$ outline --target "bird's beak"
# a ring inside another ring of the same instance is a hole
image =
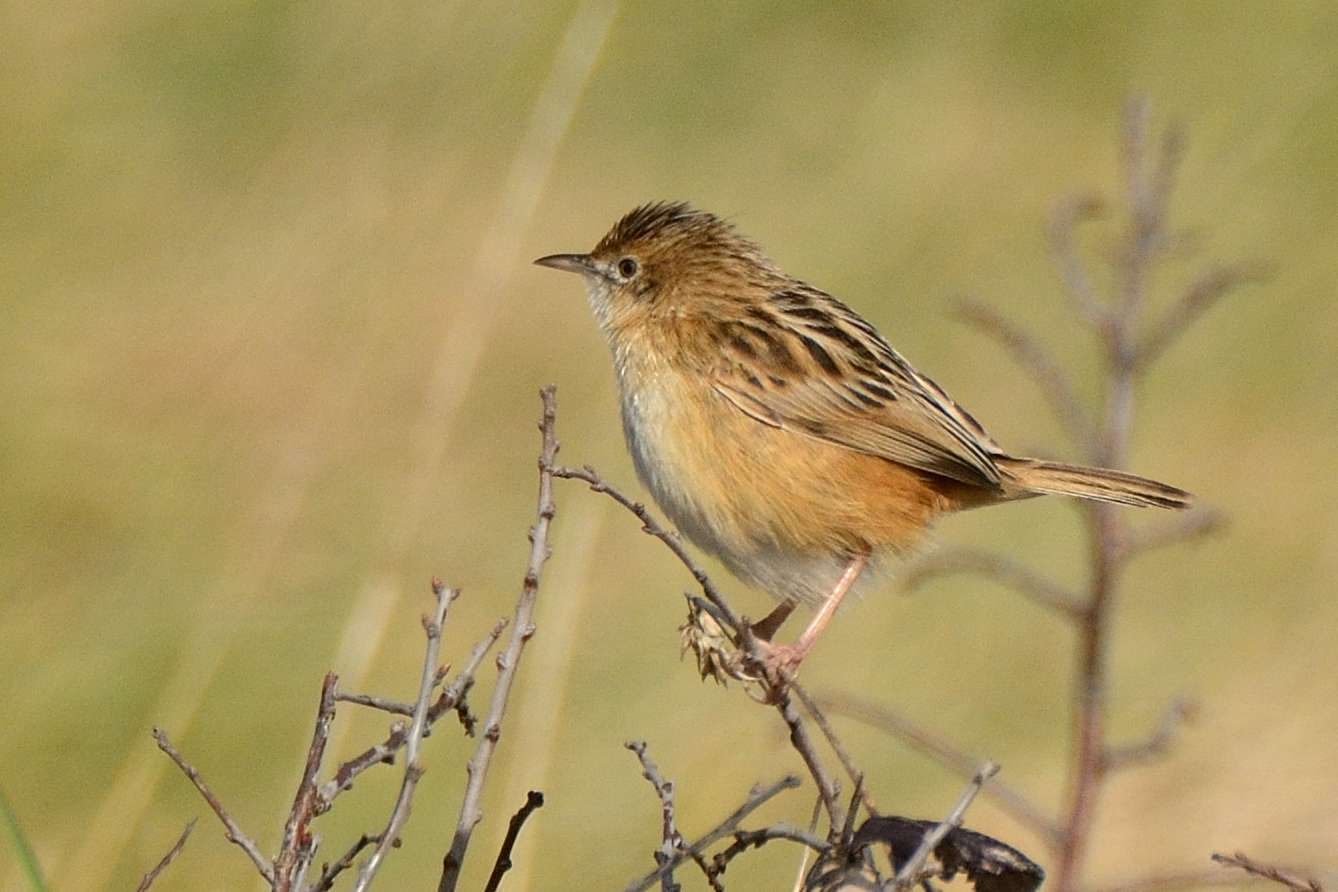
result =
[[[556,254],[542,257],[533,262],[537,265],[587,275],[600,275],[601,272],[590,255],[586,254]]]

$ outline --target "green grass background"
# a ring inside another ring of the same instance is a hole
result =
[[[1141,90],[1191,134],[1173,216],[1202,235],[1197,259],[1270,258],[1279,274],[1216,308],[1161,364],[1141,392],[1133,467],[1193,489],[1232,518],[1225,535],[1140,561],[1117,610],[1111,717],[1117,740],[1139,736],[1178,692],[1199,697],[1203,714],[1170,758],[1110,783],[1087,876],[1099,883],[1157,870],[1205,867],[1214,848],[1318,865],[1333,857],[1338,711],[1335,435],[1338,431],[1338,14],[1330,2],[603,4],[92,2],[73,7],[4,5],[0,39],[0,693],[0,782],[54,889],[128,889],[194,814],[205,818],[161,889],[255,888],[255,876],[147,733],[161,722],[267,852],[274,849],[300,770],[323,670],[336,669],[349,687],[408,697],[415,686],[430,575],[464,588],[446,635],[455,658],[514,602],[532,520],[538,386],[558,383],[563,457],[634,486],[619,434],[610,364],[576,282],[527,264],[539,254],[588,248],[618,215],[645,199],[682,197],[731,216],[790,270],[843,296],[1013,447],[1063,451],[1064,441],[1033,388],[990,343],[949,319],[954,296],[973,293],[1027,323],[1077,369],[1084,392],[1095,396],[1091,344],[1080,336],[1046,257],[1042,222],[1062,195],[1117,186],[1116,124],[1124,96]],[[505,889],[615,888],[652,864],[659,810],[622,740],[641,737],[679,791],[680,827],[690,836],[711,826],[755,783],[801,767],[772,715],[735,691],[703,686],[676,652],[686,575],[623,515],[576,484],[564,484],[534,640],[498,753],[464,886],[480,887],[509,815],[532,787],[546,792]],[[1063,788],[1073,636],[1052,616],[989,584],[959,579],[906,598],[890,583],[837,623],[804,668],[812,688],[854,692],[897,708],[1004,766],[1003,777],[1056,808]],[[431,738],[412,820],[379,885],[431,888],[453,826],[471,744],[452,728]],[[1068,581],[1082,580],[1082,543],[1071,507],[1037,501],[949,520],[942,539],[1005,549]],[[921,817],[944,813],[960,781],[885,735],[840,723],[882,806]],[[384,820],[398,772],[381,768],[319,822],[325,858]],[[730,867],[731,888],[779,888],[794,874],[795,851],[777,844]],[[346,757],[386,729],[382,716],[341,706],[333,755]],[[984,801],[970,821],[1040,856],[1037,839]],[[812,799],[796,792],[760,816],[806,822]],[[26,888],[16,857],[0,853],[0,889]],[[1189,277],[1187,265],[1156,279],[1160,307]],[[721,576],[738,607],[756,615],[766,602]]]

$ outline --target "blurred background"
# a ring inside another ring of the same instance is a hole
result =
[[[1060,454],[1068,446],[1031,385],[990,342],[950,318],[953,299],[971,293],[1022,321],[1059,352],[1094,399],[1093,351],[1064,301],[1045,250],[1044,223],[1056,201],[1076,191],[1117,192],[1119,109],[1132,90],[1151,97],[1156,121],[1183,120],[1190,136],[1172,219],[1199,232],[1197,260],[1269,258],[1278,275],[1220,305],[1168,355],[1141,390],[1132,467],[1191,489],[1231,517],[1225,534],[1136,563],[1115,618],[1111,719],[1115,742],[1142,736],[1175,694],[1197,697],[1201,716],[1168,758],[1106,787],[1087,877],[1098,886],[1150,871],[1205,867],[1214,848],[1315,865],[1333,857],[1338,752],[1337,573],[1338,350],[1338,14],[1330,3],[863,3],[723,5],[632,3],[124,3],[95,0],[78,8],[9,5],[0,34],[0,474],[0,705],[0,784],[53,889],[128,889],[195,814],[202,823],[160,888],[255,888],[256,876],[148,734],[161,723],[266,851],[273,852],[301,770],[323,671],[338,670],[345,689],[412,697],[432,574],[465,589],[450,618],[445,651],[455,659],[515,602],[534,508],[537,387],[558,384],[563,454],[641,493],[623,449],[610,365],[577,281],[528,264],[542,253],[585,250],[628,208],[652,198],[684,198],[733,218],[787,269],[845,298],[1012,447]],[[712,826],[755,784],[801,768],[773,713],[699,680],[677,653],[687,575],[610,502],[565,482],[533,642],[522,668],[464,881],[478,889],[525,789],[545,791],[505,889],[615,888],[652,866],[659,808],[623,740],[642,737],[678,792],[680,826],[689,837]],[[1065,779],[1073,634],[1054,617],[991,583],[960,577],[907,597],[890,581],[835,625],[804,667],[811,689],[870,697],[1003,764],[1004,778],[1056,809]],[[381,876],[385,889],[433,884],[456,817],[470,742],[451,728],[430,738],[412,822]],[[1045,500],[950,519],[941,540],[1002,549],[1067,581],[1082,582],[1084,539],[1073,507]],[[884,734],[837,720],[882,807],[918,817],[945,814],[961,781]],[[377,770],[318,822],[326,859],[385,820],[399,770]],[[794,876],[797,850],[776,843],[730,866],[731,888],[777,888]],[[386,730],[382,714],[342,705],[331,755],[346,759]],[[969,821],[1046,861],[1038,839],[984,800]],[[807,823],[811,796],[792,792],[758,817]],[[758,616],[769,603],[717,571],[738,609]],[[1186,264],[1154,282],[1162,307],[1191,276]],[[0,888],[27,889],[11,848],[3,849]],[[1114,233],[1097,228],[1086,248],[1099,259]]]

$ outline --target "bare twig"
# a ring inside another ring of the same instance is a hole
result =
[[[311,887],[310,892],[325,892],[332,888],[335,879],[345,870],[351,868],[363,849],[380,841],[380,835],[371,835],[363,833],[337,861],[323,866],[321,875],[317,882]]]
[[[143,876],[135,892],[146,892],[156,880],[161,873],[176,859],[183,849],[198,819],[193,817],[187,824],[173,845],[152,869]]]
[[[799,682],[792,682],[790,688],[803,704],[824,736],[854,784],[856,794],[852,798],[852,803],[846,822],[848,827],[853,827],[854,816],[857,811],[856,804],[861,802],[869,813],[876,816],[879,812],[871,795],[863,784],[863,774],[855,765],[845,746],[839,738],[821,706]]]
[[[1223,297],[1244,285],[1266,282],[1273,272],[1268,264],[1256,262],[1219,265],[1209,270],[1192,283],[1176,303],[1155,323],[1139,344],[1136,351],[1136,364],[1143,369],[1161,357],[1165,350],[1181,337],[1187,329]]]
[[[840,800],[840,785],[830,774],[820,760],[811,737],[791,699],[789,688],[785,687],[778,691],[776,706],[790,731],[790,742],[799,753],[815,782],[829,818],[829,838],[833,841],[838,839],[845,820],[843,806]]]
[[[905,890],[927,878],[922,873],[926,860],[949,832],[961,826],[966,811],[985,783],[999,771],[999,765],[988,760],[977,769],[971,781],[948,816],[924,837],[916,851],[900,868],[890,887],[900,890]]]
[[[964,778],[972,779],[981,761],[901,715],[884,707],[854,698],[831,696],[820,700],[826,709],[839,715],[844,715],[899,738]],[[1061,837],[1061,830],[1046,812],[1019,791],[997,779],[983,793],[1019,821],[1041,835],[1052,844],[1057,844]]]
[[[768,787],[753,787],[744,803],[711,830],[692,843],[681,848],[671,861],[626,886],[624,892],[643,892],[659,881],[667,873],[671,872],[684,860],[697,854],[735,830],[741,821],[763,804],[784,790],[796,788],[800,785],[799,777],[789,774]],[[805,840],[805,844],[821,841],[814,838]],[[825,851],[827,847],[824,842],[818,850]]]
[[[185,760],[162,729],[155,727],[152,732],[158,746],[186,775],[223,824],[226,831],[227,839],[242,848],[266,882],[272,887],[274,883],[274,876],[271,864],[264,858],[255,842],[243,832],[202,778],[196,768]]]
[[[444,857],[439,892],[451,892],[455,889],[473,829],[482,818],[480,799],[490,762],[497,745],[510,692],[526,644],[535,631],[533,616],[542,568],[549,555],[548,534],[556,511],[552,484],[558,445],[555,429],[556,389],[549,385],[540,392],[543,408],[540,426],[542,445],[538,464],[539,478],[536,520],[530,532],[531,549],[521,590],[518,597],[508,645],[497,661],[499,671],[482,735],[468,764],[466,789],[456,829],[449,850]]]
[[[647,751],[647,744],[643,741],[628,741],[623,745],[637,756],[641,764],[643,777],[651,783],[661,803],[662,819],[661,847],[654,854],[656,864],[662,867],[669,864],[683,844],[683,839],[676,826],[675,815],[674,784],[663,778]],[[661,878],[663,892],[676,892],[680,887],[673,881],[673,868],[668,868]]]
[[[1126,560],[1160,548],[1218,532],[1226,526],[1226,517],[1218,510],[1201,506],[1195,506],[1189,510],[1178,514],[1167,520],[1126,532],[1120,547],[1122,558]]]
[[[679,535],[663,526],[649,511],[643,503],[637,502],[603,479],[592,466],[584,466],[580,468],[558,467],[553,469],[553,477],[585,481],[593,491],[607,495],[632,513],[641,521],[643,531],[664,543],[681,563],[688,569],[717,613],[715,617],[736,632],[744,625],[724,599],[706,573],[690,554]]]
[[[424,770],[419,755],[420,744],[427,728],[427,719],[433,692],[442,677],[439,658],[442,630],[449,607],[459,595],[458,589],[447,589],[439,579],[433,579],[432,588],[436,601],[434,613],[430,617],[424,616],[422,622],[426,638],[425,652],[418,694],[414,702],[413,718],[405,740],[405,769],[398,794],[385,828],[379,835],[376,847],[361,867],[353,892],[366,892],[390,848],[395,842],[410,812],[412,798]]]
[[[1181,725],[1192,720],[1198,706],[1189,698],[1177,697],[1167,706],[1152,733],[1144,740],[1136,743],[1108,749],[1103,759],[1103,770],[1108,773],[1143,763],[1168,752]]]
[[[1238,851],[1233,855],[1213,854],[1211,859],[1222,865],[1241,869],[1252,875],[1273,881],[1288,887],[1296,892],[1324,892],[1321,884],[1315,879],[1301,875],[1295,871],[1259,862]]]
[[[338,692],[335,699],[341,702],[348,702],[377,709],[394,714],[412,717],[414,709],[413,704],[406,703],[368,694]]]
[[[526,801],[511,818],[508,824],[508,829],[491,873],[484,888],[484,892],[496,892],[504,875],[512,866],[511,855],[522,827],[532,813],[544,805],[544,795],[538,791],[529,791]]]
[[[1033,337],[987,305],[973,300],[963,300],[958,303],[957,316],[1000,343],[1019,365],[1028,372],[1075,444],[1085,453],[1091,453],[1095,439],[1093,426],[1066,373],[1047,348]]]
[[[1051,250],[1067,293],[1076,308],[1091,327],[1099,329],[1106,325],[1111,311],[1097,296],[1074,243],[1074,232],[1081,223],[1097,218],[1104,212],[1104,205],[1100,197],[1093,195],[1080,195],[1061,202],[1055,209],[1049,230]]]
[[[902,590],[911,591],[939,577],[962,573],[979,575],[996,581],[1026,596],[1040,605],[1071,618],[1079,617],[1086,609],[1077,594],[1070,589],[1040,574],[1018,561],[986,550],[962,547],[942,550],[915,562],[901,578]]]
[[[407,742],[408,728],[396,722],[387,738],[340,765],[333,778],[320,786],[317,815],[327,811],[337,796],[350,788],[356,777],[372,766],[380,763],[393,764],[395,755]],[[500,636],[508,622],[502,618],[475,646],[460,673],[446,686],[428,711],[426,723],[429,730],[444,714],[455,710],[472,685],[479,665]]]
[[[334,672],[327,672],[323,680],[316,721],[302,777],[286,823],[279,853],[274,860],[274,892],[285,892],[300,887],[294,880],[305,868],[306,862],[315,852],[307,826],[315,814],[317,800],[316,777],[321,765],[334,714],[338,677]]]
[[[750,849],[760,848],[771,840],[786,840],[796,842],[804,846],[806,853],[810,851],[823,852],[828,849],[829,843],[809,831],[784,823],[779,823],[754,830],[734,831],[734,840],[729,846],[712,856],[706,868],[708,880],[714,883],[719,876],[725,872],[728,865],[734,858]]]

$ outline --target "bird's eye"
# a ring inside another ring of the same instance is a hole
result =
[[[631,257],[624,257],[618,263],[618,273],[625,279],[629,279],[635,276],[639,268],[637,261]]]

